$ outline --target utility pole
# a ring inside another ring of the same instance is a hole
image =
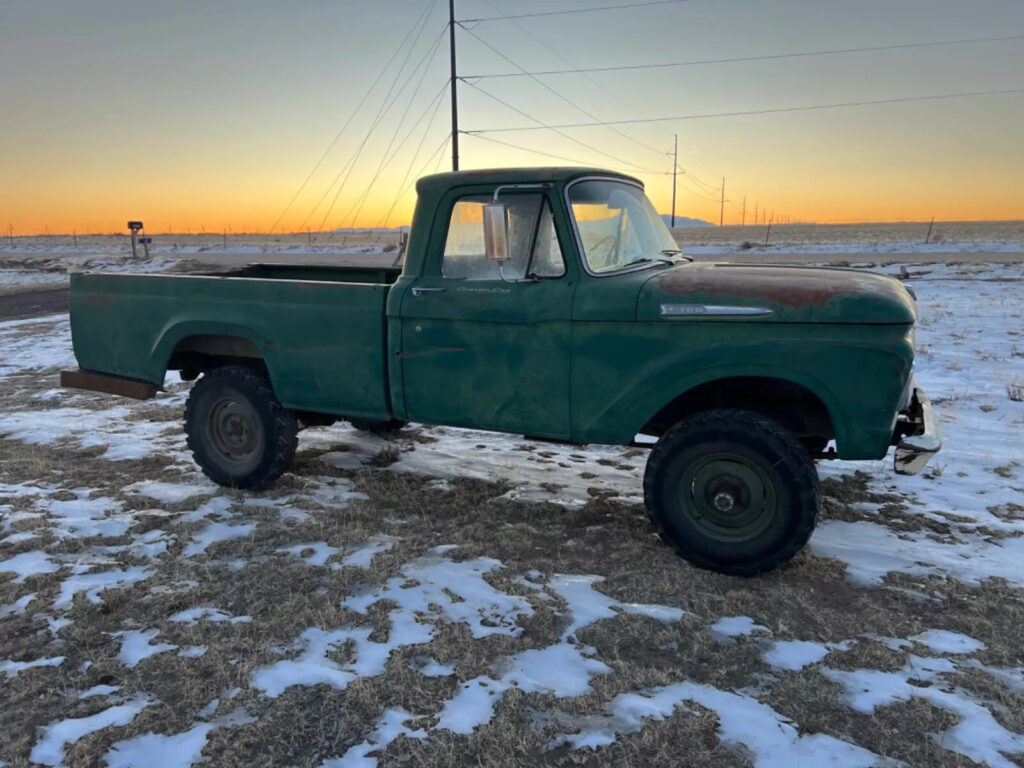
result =
[[[723,176],[722,183],[721,194],[720,217],[720,226],[723,226],[724,222],[724,213],[725,191],[725,179]]]
[[[675,133],[673,159],[673,181],[672,202],[671,227],[675,229],[676,223],[676,190],[678,163],[678,134]]]
[[[746,196],[744,196],[743,201],[742,211],[741,226],[745,226],[746,199]]]
[[[754,225],[756,226],[758,222],[758,208],[759,204],[756,200],[755,202],[754,221]]]
[[[455,15],[455,0],[449,0],[450,21],[449,25],[450,41],[450,73],[452,140],[452,171],[459,171],[459,143],[457,88],[456,45],[456,39],[455,30],[456,26]]]

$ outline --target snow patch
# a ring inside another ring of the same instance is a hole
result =
[[[40,737],[30,753],[30,759],[34,762],[49,766],[55,766],[63,763],[65,746],[76,742],[83,737],[108,727],[128,725],[137,715],[151,703],[147,696],[139,696],[126,703],[111,707],[87,717],[55,721],[38,729]]]
[[[416,739],[426,739],[426,733],[423,729],[411,730],[404,724],[414,717],[402,709],[387,709],[378,720],[373,734],[366,740],[350,748],[342,757],[329,759],[321,763],[321,768],[375,768],[378,762],[376,758],[369,757],[369,753],[383,749],[400,736]]]
[[[211,522],[194,537],[192,541],[185,548],[183,553],[184,557],[191,557],[203,553],[214,543],[233,540],[248,537],[255,529],[255,524],[239,524],[235,525],[217,522]]]
[[[168,736],[156,734],[151,732],[131,739],[116,742],[107,753],[105,758],[108,768],[187,768],[202,759],[202,752],[209,734],[214,729],[211,724],[201,723],[184,732]]]
[[[53,573],[59,570],[60,566],[51,561],[49,557],[42,551],[37,550],[21,553],[0,563],[0,573],[7,572],[18,574],[13,583],[22,583],[30,576]]]
[[[42,667],[56,667],[63,663],[65,657],[63,656],[48,658],[42,658],[27,662],[22,662],[7,660],[0,660],[0,672],[4,672],[7,677],[12,677],[27,669]]]
[[[131,630],[113,633],[122,640],[119,656],[120,662],[131,669],[143,660],[157,654],[176,649],[177,645],[162,643],[152,644],[151,641],[160,633],[156,628],[142,631]]]
[[[247,623],[252,621],[251,615],[236,616],[216,608],[205,606],[207,607],[197,607],[181,611],[170,616],[168,621],[192,625],[203,619],[212,622]]]
[[[985,648],[985,644],[980,641],[961,633],[945,630],[931,629],[909,638],[927,646],[933,651],[938,653],[959,654],[969,654]]]
[[[717,642],[731,642],[735,637],[752,635],[756,631],[771,633],[767,627],[757,624],[750,617],[742,616],[722,618],[709,628],[712,636]]]
[[[376,554],[390,550],[394,545],[396,539],[386,535],[372,537],[366,545],[352,552],[345,557],[342,562],[342,566],[369,569],[373,558]]]
[[[139,567],[91,573],[75,574],[69,577],[62,582],[59,594],[54,603],[54,608],[60,610],[65,609],[71,606],[74,596],[80,592],[84,592],[88,601],[94,604],[102,602],[100,595],[104,590],[129,586],[147,579],[153,574],[149,570]]]
[[[555,738],[551,746],[568,744],[577,749],[613,743],[619,733],[634,733],[642,730],[645,720],[662,720],[670,716],[678,706],[691,702],[712,710],[719,716],[719,737],[726,747],[744,746],[751,753],[758,768],[792,768],[798,766],[813,768],[823,765],[862,768],[878,764],[879,756],[862,748],[824,734],[801,735],[793,723],[766,705],[747,696],[723,691],[710,686],[686,682],[633,693],[620,694],[606,707],[602,726]]]

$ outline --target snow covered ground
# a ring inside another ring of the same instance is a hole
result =
[[[375,438],[343,424],[303,432],[295,470],[262,495],[227,491],[207,482],[190,460],[179,425],[187,386],[174,381],[160,398],[144,403],[56,389],[56,369],[73,364],[66,316],[0,323],[0,760],[10,764],[144,766],[249,764],[327,766],[576,764],[592,756],[606,764],[812,766],[1020,764],[1024,751],[1024,489],[1024,279],[1021,266],[939,266],[904,267],[920,301],[917,376],[940,412],[946,447],[918,478],[895,477],[890,462],[821,464],[827,508],[807,550],[788,567],[760,579],[740,580],[692,569],[653,536],[640,503],[644,453],[640,449],[558,446],[468,430],[414,427],[395,440]]]
[[[934,243],[878,242],[864,242],[796,243],[792,242],[770,243],[766,246],[758,242],[746,251],[754,261],[762,254],[900,254],[912,259],[912,255],[929,254],[964,254],[981,252],[995,254],[1024,254],[1024,243],[1013,241],[975,241],[971,240],[953,241],[944,241]],[[687,255],[704,256],[737,253],[736,244],[717,245],[688,245],[683,249]]]

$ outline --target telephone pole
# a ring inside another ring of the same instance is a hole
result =
[[[450,79],[451,101],[451,114],[452,130],[451,134],[452,144],[452,171],[459,171],[459,143],[457,88],[456,45],[456,39],[455,30],[456,26],[455,15],[455,0],[449,0],[450,21],[449,25],[450,41]]]
[[[722,183],[721,194],[720,217],[720,226],[723,226],[724,222],[724,213],[725,191],[725,179],[723,176]]]
[[[674,228],[676,224],[676,190],[678,163],[678,134],[675,134],[674,142],[673,163],[673,179],[672,202],[671,227]]]
[[[746,199],[746,196],[744,196],[743,201],[742,211],[741,226],[745,226]]]

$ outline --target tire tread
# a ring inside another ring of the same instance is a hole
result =
[[[222,486],[250,490],[259,490],[268,486],[281,476],[292,464],[297,447],[298,423],[294,411],[284,408],[277,399],[267,375],[249,366],[231,365],[216,368],[204,374],[193,387],[186,402],[185,412],[186,442],[195,460],[207,477]],[[204,390],[221,382],[228,383],[241,389],[251,392],[258,402],[269,408],[271,420],[267,433],[268,445],[262,460],[256,468],[241,480],[232,477],[206,462],[203,457],[205,447],[202,440],[194,434],[190,426],[196,415],[196,403]]]
[[[700,412],[678,423],[663,434],[649,456],[644,478],[644,493],[648,516],[661,539],[675,550],[679,556],[703,568],[737,576],[754,576],[774,569],[789,561],[804,547],[813,532],[821,506],[820,483],[814,463],[804,446],[789,431],[773,420],[756,412],[737,408],[720,408]],[[785,464],[796,469],[796,486],[801,489],[798,499],[802,512],[792,534],[781,547],[754,560],[743,562],[721,562],[705,555],[672,536],[658,510],[655,478],[660,468],[685,442],[685,435],[696,431],[713,428],[724,430],[739,428],[747,432],[756,430],[775,443],[785,455]]]

